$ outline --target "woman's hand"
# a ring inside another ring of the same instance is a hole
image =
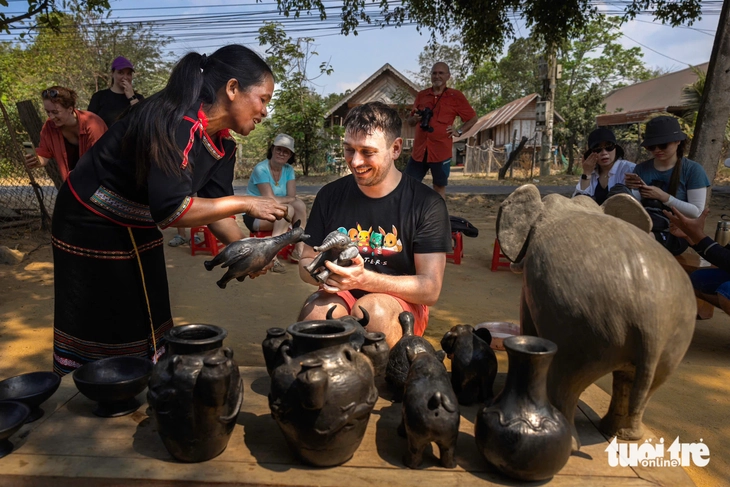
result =
[[[48,159],[38,157],[36,154],[25,154],[25,164],[26,168],[31,169],[43,167],[48,163]]]
[[[134,96],[134,90],[131,81],[124,79],[120,81],[120,86],[123,90],[125,95],[128,99]]]
[[[655,199],[660,201],[664,203],[668,203],[670,195],[657,187],[653,186],[642,185],[638,188],[641,195],[642,199]]]
[[[626,173],[624,183],[629,189],[639,189],[644,186],[646,186],[641,177],[634,173]]]
[[[702,239],[706,237],[704,230],[706,218],[709,213],[709,209],[705,209],[699,217],[695,219],[689,218],[684,215],[673,207],[671,212],[664,210],[663,213],[670,219],[670,233],[680,238],[684,238],[692,245],[699,243]]]
[[[256,218],[272,222],[286,217],[288,209],[286,205],[279,203],[272,198],[258,197],[251,198],[251,207],[245,212]]]
[[[581,163],[582,167],[583,174],[590,176],[598,162],[598,154],[592,152],[587,158],[583,159]]]

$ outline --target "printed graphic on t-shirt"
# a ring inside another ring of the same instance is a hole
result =
[[[338,231],[349,236],[350,240],[356,243],[360,254],[365,262],[371,264],[388,266],[388,258],[401,252],[403,248],[402,242],[398,237],[398,230],[393,224],[390,231],[388,231],[379,226],[376,232],[372,226],[365,228],[358,223],[355,227],[348,229],[339,226]]]

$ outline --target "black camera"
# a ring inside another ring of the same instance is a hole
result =
[[[430,133],[434,131],[434,128],[430,126],[430,121],[433,115],[432,108],[426,107],[422,110],[417,110],[416,113],[421,116],[421,120],[419,125],[421,129],[425,131]]]

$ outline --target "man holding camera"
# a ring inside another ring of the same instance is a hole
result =
[[[470,105],[465,96],[459,91],[446,86],[451,74],[446,63],[439,62],[434,65],[431,72],[432,87],[417,93],[412,112],[407,121],[410,126],[417,126],[412,154],[405,169],[405,173],[421,182],[430,168],[433,179],[433,187],[443,198],[448,181],[452,154],[452,137],[461,135],[475,124],[477,120],[476,112]],[[453,123],[457,115],[465,123],[458,129],[454,129]]]

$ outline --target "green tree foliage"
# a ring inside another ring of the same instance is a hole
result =
[[[324,128],[325,102],[312,88],[312,80],[307,73],[307,64],[311,57],[317,54],[312,48],[313,38],[299,38],[295,40],[287,36],[280,23],[268,23],[258,31],[260,45],[266,45],[266,61],[272,68],[276,76],[278,87],[274,95],[272,114],[270,120],[270,134],[272,138],[279,133],[287,133],[295,139],[297,159],[302,166],[303,173],[307,176],[312,168],[319,169],[325,165],[327,151],[333,139]],[[330,74],[334,70],[326,62],[319,66],[319,76]]]
[[[9,16],[0,11],[0,29],[8,33],[11,26],[16,27],[24,25],[31,27],[58,29],[61,25],[63,21],[63,14],[58,10],[59,4],[64,8],[69,2],[52,0],[27,0],[27,10],[19,15]],[[110,8],[108,0],[79,0],[78,4],[88,11],[101,14]],[[0,6],[8,7],[8,0],[0,0]],[[19,7],[17,4],[13,7]]]
[[[507,41],[516,38],[512,21],[513,16],[520,17],[532,31],[533,36],[548,45],[560,45],[567,39],[578,37],[592,20],[598,18],[600,14],[593,0],[405,0],[399,2],[377,1],[379,10],[376,18],[372,13],[372,2],[344,0],[341,12],[342,32],[357,34],[357,27],[361,24],[401,25],[405,22],[414,22],[431,32],[433,41],[437,35],[446,40],[453,32],[454,26],[459,26],[462,41],[471,63],[476,66],[484,57],[497,58]],[[701,16],[701,0],[627,0],[622,20],[631,19],[641,12],[652,11],[656,20],[675,26],[683,23],[690,25]],[[322,19],[326,18],[324,0],[277,0],[280,12],[298,17],[316,10]]]

